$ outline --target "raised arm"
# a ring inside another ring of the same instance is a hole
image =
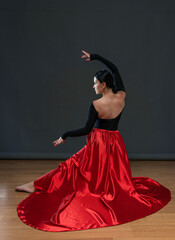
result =
[[[114,83],[117,90],[118,91],[124,91],[126,92],[121,76],[116,66],[111,62],[98,54],[90,54],[90,60],[98,60],[105,64],[111,71],[113,75],[114,79]]]
[[[74,137],[81,136],[89,134],[93,127],[98,116],[98,114],[95,108],[94,107],[93,103],[92,102],[89,108],[88,115],[85,125],[84,126],[84,127],[78,129],[65,132],[61,137],[64,141],[67,137]]]
[[[101,56],[97,54],[90,54],[90,60],[98,60],[105,64],[111,71],[113,76],[114,80],[115,87],[117,91],[122,91],[126,92],[121,76],[117,68],[113,63]]]

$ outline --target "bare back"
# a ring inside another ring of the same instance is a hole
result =
[[[121,112],[125,106],[125,101],[126,93],[122,91],[119,92],[115,94],[113,94],[109,96],[104,96],[99,99],[98,99],[94,101],[93,102],[95,108],[98,113],[98,117],[102,119],[112,119],[117,117]]]

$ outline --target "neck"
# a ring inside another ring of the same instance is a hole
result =
[[[110,96],[114,95],[114,94],[111,88],[107,89],[109,88],[105,88],[103,92],[102,93],[103,97]]]

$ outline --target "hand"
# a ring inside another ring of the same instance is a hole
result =
[[[86,58],[86,57],[88,58],[84,61],[90,61],[90,54],[82,50],[82,52],[85,54],[80,57],[82,58]]]
[[[54,146],[55,147],[60,144],[63,143],[64,145],[65,141],[66,140],[63,140],[60,136],[60,138],[53,142]]]

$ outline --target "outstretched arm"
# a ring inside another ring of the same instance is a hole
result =
[[[93,127],[97,118],[98,118],[98,114],[95,108],[94,107],[93,103],[92,102],[89,108],[88,115],[85,125],[84,126],[84,127],[74,130],[68,131],[61,135],[60,140],[59,139],[53,142],[55,146],[56,146],[68,137],[74,137],[81,136],[89,134]]]
[[[98,114],[95,109],[93,105],[93,104],[92,102],[89,108],[88,115],[88,116],[84,127],[74,130],[65,132],[61,137],[63,138],[61,139],[66,139],[66,137],[73,137],[87,135],[92,129],[98,116]]]

